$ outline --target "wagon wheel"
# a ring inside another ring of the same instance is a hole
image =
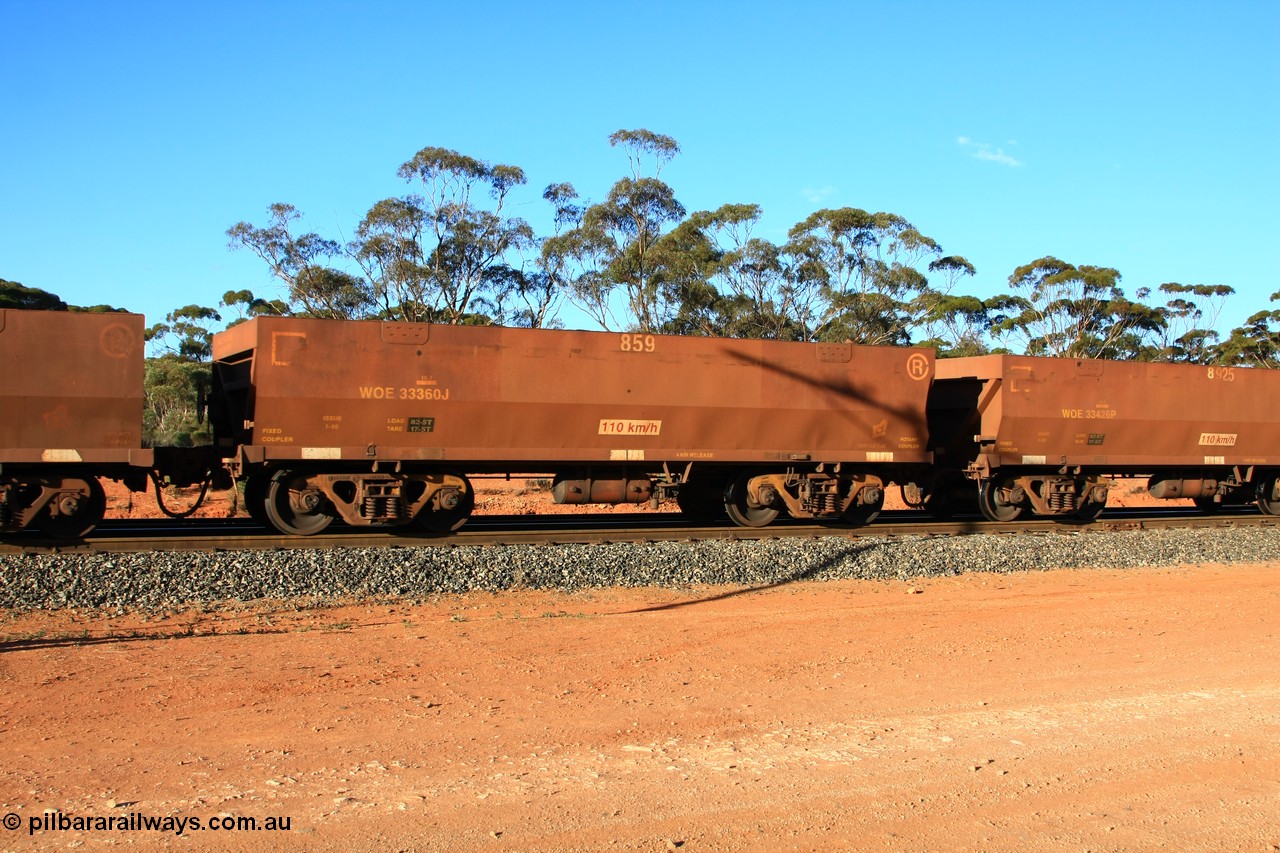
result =
[[[1280,516],[1280,477],[1273,476],[1264,479],[1260,484],[1257,494],[1256,501],[1258,507],[1261,512],[1274,516]]]
[[[1001,495],[1008,490],[995,480],[991,479],[982,482],[979,494],[979,507],[983,515],[989,520],[999,522],[1009,522],[1018,519],[1023,513],[1023,507],[1017,504],[1009,503],[1006,495]]]
[[[757,528],[767,526],[779,516],[779,510],[753,503],[748,494],[748,484],[752,476],[750,473],[743,473],[724,491],[724,509],[730,520],[739,526]]]
[[[286,534],[303,536],[317,534],[329,526],[334,519],[328,508],[328,502],[319,490],[307,488],[305,476],[286,470],[281,470],[275,474],[267,485],[262,505],[267,521],[279,531]]]
[[[64,486],[70,488],[77,482],[82,483],[87,494],[71,495],[55,499],[59,513],[55,515],[50,513],[51,507],[42,512],[37,522],[39,529],[50,537],[60,539],[79,539],[89,534],[105,516],[106,505],[105,492],[96,477],[89,477],[82,481],[65,481]]]
[[[858,526],[870,524],[881,512],[884,502],[884,493],[882,489],[876,489],[879,493],[879,499],[870,503],[852,503],[845,511],[841,517],[844,522],[851,525]]]
[[[464,489],[460,491],[453,488],[444,489],[436,500],[440,508],[433,508],[429,505],[424,507],[414,518],[414,524],[429,533],[442,534],[454,532],[461,528],[470,517],[475,503],[474,492],[470,482],[463,476]]]
[[[708,484],[703,482],[682,483],[676,495],[676,503],[682,513],[696,519],[714,520],[725,518],[725,509],[724,486]]]

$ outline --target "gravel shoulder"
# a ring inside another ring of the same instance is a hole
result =
[[[1127,568],[1192,564],[1258,562],[1280,558],[1280,527],[1136,530],[1106,533],[1089,530],[1016,535],[819,537],[765,540],[407,548],[115,554],[0,555],[0,610],[88,608],[161,613],[184,608],[221,608],[279,598],[311,606],[386,598],[416,600],[439,594],[529,589],[560,590],[712,584],[782,585],[811,580],[900,579],[1069,568]]]
[[[832,560],[848,543],[808,543],[800,574],[774,551],[654,553],[648,571],[669,567],[663,586],[609,586],[622,554],[466,557],[459,577],[474,579],[475,565],[509,578],[513,567],[546,563],[546,584],[499,583],[462,592],[369,588],[377,579],[409,577],[384,557],[355,554],[326,570],[348,591],[233,602],[212,592],[235,577],[208,563],[176,568],[152,561],[150,580],[212,572],[207,600],[177,604],[191,577],[144,603],[28,601],[7,611],[0,626],[0,811],[20,816],[21,830],[0,835],[0,849],[120,845],[238,849],[566,850],[627,849],[1280,849],[1280,551],[1264,530],[1175,538],[983,537],[899,543]],[[48,808],[70,815],[290,818],[289,832],[27,832],[27,820]],[[242,555],[222,555],[247,571],[293,583],[322,567],[247,566]],[[1187,560],[1215,549],[1228,556],[1213,562]],[[587,583],[564,583],[592,567]]]

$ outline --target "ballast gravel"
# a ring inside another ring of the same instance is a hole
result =
[[[390,598],[419,599],[440,594],[527,588],[570,590],[607,587],[714,585],[777,585],[791,582],[843,579],[905,579],[975,572],[1002,573],[1056,569],[1157,567],[1207,563],[1254,563],[1280,560],[1280,528],[1218,529],[917,537],[835,537],[741,541],[666,542],[589,545],[470,546],[373,549],[303,550],[220,553],[172,552],[119,555],[16,555],[0,557],[0,607],[15,610],[77,608],[161,610],[184,605],[232,604],[262,599],[287,599],[316,604]]]

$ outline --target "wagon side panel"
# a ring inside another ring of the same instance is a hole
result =
[[[0,309],[0,362],[7,366],[0,373],[0,393],[5,417],[0,418],[0,462],[125,462],[146,463],[141,446],[142,436],[144,340],[142,315],[120,313],[98,314]]]
[[[259,318],[215,340],[215,359],[253,346],[253,403],[251,441],[270,458],[390,458],[482,462],[710,460],[776,462],[783,459],[917,462],[927,459],[924,406],[933,366],[931,351],[584,332]]]
[[[992,467],[1016,465],[1082,466],[1113,470],[1234,465],[1280,465],[1280,422],[1275,421],[1273,400],[1280,399],[1280,372],[1260,369],[1005,356],[939,362],[939,379],[955,385],[973,376],[987,396],[986,405],[978,405],[982,450]]]

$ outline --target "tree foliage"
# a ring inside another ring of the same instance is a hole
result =
[[[1157,289],[1169,298],[1160,309],[1165,322],[1155,343],[1157,360],[1176,362],[1206,364],[1220,359],[1219,335],[1215,328],[1225,300],[1235,291],[1227,285],[1187,285],[1176,283],[1164,283]]]
[[[221,322],[221,315],[214,309],[192,304],[172,311],[166,317],[165,322],[154,324],[146,330],[146,340],[154,345],[164,354],[174,356],[183,361],[196,362],[209,360],[212,355],[212,338],[215,331],[214,324]]]
[[[153,446],[188,446],[208,443],[212,437],[202,409],[212,384],[212,337],[222,317],[215,309],[192,304],[170,311],[163,323],[154,324],[146,330],[146,337],[158,354],[146,359],[144,373],[144,406],[143,429],[144,443]],[[252,302],[252,295],[245,291],[244,295]]]
[[[70,307],[59,297],[38,288],[28,287],[17,282],[0,279],[0,308],[65,311]]]
[[[209,426],[200,409],[201,402],[207,398],[211,382],[210,364],[185,359],[173,354],[146,359],[144,374],[144,396],[143,429],[144,444],[151,446],[189,446],[209,443],[212,438]]]
[[[681,244],[694,247],[680,291],[681,307],[675,321],[663,330],[678,333],[796,341],[809,339],[814,326],[813,291],[797,286],[792,274],[793,264],[780,246],[752,234],[763,213],[757,204],[726,204],[715,210],[694,212],[672,232],[673,249]]]
[[[366,281],[330,264],[340,261],[343,251],[340,243],[311,232],[294,236],[293,229],[303,216],[291,205],[277,202],[268,208],[268,224],[262,228],[241,220],[226,231],[230,249],[247,249],[267,263],[272,274],[286,286],[290,302],[299,307],[298,313],[304,316],[335,319],[353,319],[367,316],[372,303],[371,291]]]
[[[1074,266],[1049,255],[1015,269],[1008,281],[1014,293],[1002,303],[1003,312],[993,325],[993,332],[1002,342],[1020,340],[1026,354],[1080,358],[1133,358],[1143,354],[1143,335],[1161,330],[1166,324],[1161,312],[1142,303],[1129,300],[1119,286],[1120,274],[1116,269],[1094,266]]]
[[[28,310],[68,311],[75,313],[110,313],[123,312],[127,310],[106,304],[98,304],[90,306],[80,306],[69,304],[56,295],[37,288],[25,286],[17,282],[0,279],[0,308],[10,308]]]
[[[627,170],[597,201],[583,200],[570,182],[551,183],[541,192],[552,213],[550,233],[540,234],[513,210],[530,209],[516,196],[527,183],[525,171],[439,147],[424,147],[395,171],[411,189],[372,204],[345,244],[304,228],[301,213],[286,203],[271,205],[264,227],[241,221],[226,231],[231,247],[256,253],[286,289],[285,299],[262,299],[247,291],[229,291],[222,300],[234,323],[262,313],[539,327],[561,325],[560,308],[571,304],[604,329],[810,341],[929,345],[945,357],[999,351],[1087,358],[1128,358],[1184,362],[1265,363],[1273,357],[1276,311],[1261,311],[1224,340],[1215,328],[1230,286],[1170,283],[1137,289],[1131,300],[1120,286],[1120,272],[1107,266],[1074,265],[1048,255],[1014,269],[1002,291],[983,298],[968,292],[980,273],[964,256],[950,253],[900,214],[845,207],[817,210],[794,225],[779,243],[757,235],[763,212],[758,205],[739,202],[689,213],[663,172],[682,152],[675,138],[642,128],[615,130],[607,142],[626,156]],[[173,352],[198,354],[198,333],[182,324],[203,322],[185,315],[166,323],[160,337]]]
[[[452,323],[472,322],[497,313],[500,294],[513,285],[514,269],[507,263],[508,254],[529,251],[535,242],[532,228],[523,220],[505,213],[510,191],[526,183],[524,172],[516,166],[491,164],[444,148],[427,147],[399,167],[397,174],[406,182],[419,185],[420,192],[376,202],[356,228],[356,238],[348,247],[348,253],[359,263],[383,318]]]
[[[1004,306],[1003,301],[997,299],[983,300],[975,296],[955,292],[960,280],[977,274],[974,265],[962,256],[947,256],[934,259],[929,265],[929,271],[941,280],[941,286],[925,288],[912,300],[911,307],[920,344],[937,348],[941,357],[971,356],[985,354],[988,350],[986,336],[992,322],[993,312]]]
[[[237,291],[226,291],[221,300],[221,305],[225,308],[236,312],[236,316],[226,324],[228,328],[257,316],[288,316],[292,313],[288,304],[282,300],[268,300],[256,296],[249,290],[244,289]]]
[[[609,142],[612,147],[622,147],[627,154],[631,165],[633,179],[640,179],[644,172],[644,161],[646,157],[653,159],[655,177],[660,175],[663,167],[680,153],[680,147],[674,138],[645,129],[629,130],[620,129],[609,136]]]
[[[1218,351],[1218,361],[1228,364],[1257,367],[1280,368],[1280,309],[1267,309],[1251,315],[1242,326],[1234,330]],[[1280,301],[1280,290],[1270,296],[1270,302]]]
[[[918,267],[925,259],[941,257],[942,248],[901,216],[885,212],[870,213],[858,208],[821,209],[791,229],[785,250],[794,260],[795,280],[799,286],[812,288],[817,307],[815,337],[820,340],[847,341],[863,344],[901,344],[909,342],[913,318],[913,304],[929,285],[928,278]]]
[[[671,266],[690,260],[672,244],[688,238],[687,232],[663,244],[670,229],[684,218],[686,212],[670,186],[655,176],[680,150],[674,139],[642,129],[633,131],[619,130],[609,137],[611,145],[624,147],[632,167],[632,176],[620,178],[612,187],[604,201],[582,208],[571,229],[543,243],[544,264],[561,272],[567,298],[605,328],[625,325],[642,332],[656,332],[668,325],[679,311],[679,272]],[[612,297],[620,291],[627,312],[623,323],[618,323]],[[643,165],[647,157],[654,161],[655,177],[644,176]]]

